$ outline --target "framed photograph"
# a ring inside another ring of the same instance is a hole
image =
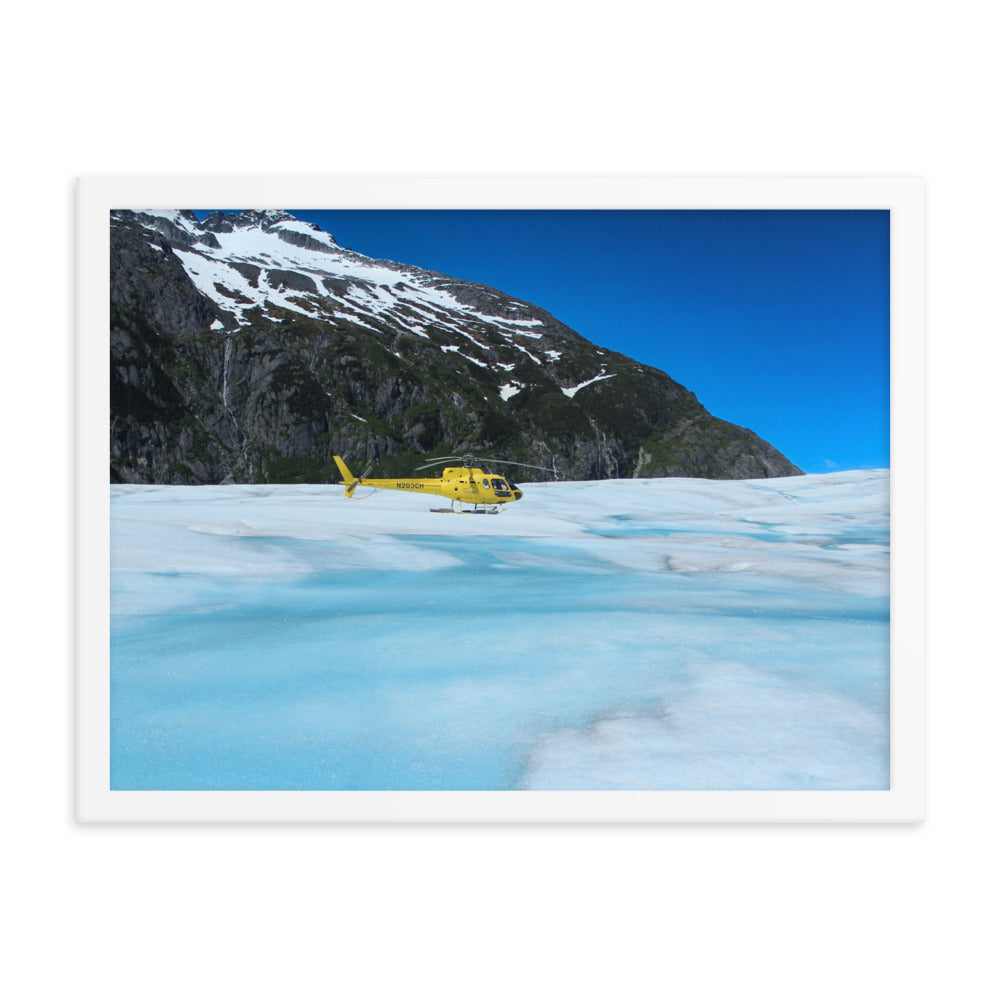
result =
[[[78,182],[77,813],[80,822],[577,823],[920,821],[924,802],[924,474],[923,183],[910,179],[396,178],[93,178]]]

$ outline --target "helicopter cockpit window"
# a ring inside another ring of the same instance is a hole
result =
[[[501,479],[492,479],[492,486],[494,490],[505,490],[506,486],[505,482]]]

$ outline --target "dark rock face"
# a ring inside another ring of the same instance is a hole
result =
[[[307,275],[292,271],[274,268],[266,271],[266,281],[274,289],[285,288],[310,293],[316,291],[316,280]]]
[[[310,235],[300,232],[283,229],[278,231],[277,234],[282,241],[291,245],[324,253],[332,253],[333,249],[326,243],[309,236]]]
[[[183,212],[170,219],[137,212],[113,212],[111,227],[111,481],[140,483],[329,482],[340,479],[331,458],[338,453],[360,467],[373,462],[376,474],[405,475],[432,456],[473,452],[556,469],[564,479],[678,476],[756,478],[802,474],[786,458],[752,432],[712,417],[689,391],[662,372],[619,354],[597,348],[543,310],[490,288],[389,262],[375,261],[342,249],[320,231],[309,237],[287,212],[215,213],[202,222]],[[293,267],[277,253],[237,259],[219,251],[219,240],[243,228],[312,253],[309,266]],[[197,288],[186,267],[198,274]]]
[[[140,212],[123,211],[115,214],[121,217],[134,219],[144,226],[161,234],[174,243],[188,247],[200,244],[219,249],[218,241],[212,232],[195,229],[201,226],[193,212],[185,211],[178,213],[179,220],[186,225],[178,225],[163,216]]]
[[[214,321],[216,312],[213,303],[195,289],[167,240],[162,239],[155,243],[147,235],[133,227],[114,224],[111,245],[111,304],[118,315],[136,314],[165,336],[184,337],[201,333]],[[113,317],[112,332],[116,328]]]

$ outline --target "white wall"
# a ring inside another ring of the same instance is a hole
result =
[[[496,996],[859,997],[914,994],[971,996],[994,974],[986,953],[996,938],[996,713],[994,460],[997,321],[996,58],[982,3],[793,2],[578,5],[557,3],[214,4],[179,1],[166,6],[129,3],[24,7],[6,15],[7,49],[2,65],[7,140],[2,240],[5,462],[9,643],[4,669],[2,746],[9,815],[4,826],[6,957],[0,981],[15,983],[12,996],[69,996],[95,986],[102,997]],[[72,393],[72,180],[78,174],[330,173],[919,175],[928,180],[930,557],[928,820],[917,827],[576,829],[77,828],[72,819],[71,405]]]

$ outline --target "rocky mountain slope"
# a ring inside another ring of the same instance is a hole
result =
[[[660,371],[594,345],[541,309],[485,286],[393,262],[373,259],[339,246],[332,236],[279,210],[215,213],[203,219],[181,210],[120,211],[111,217],[111,478],[114,483],[336,482],[332,456],[338,453],[359,469],[374,463],[374,475],[403,475],[431,457],[472,451],[552,468],[564,479],[681,476],[734,479],[795,475],[801,471],[753,432],[710,416],[692,393]]]

